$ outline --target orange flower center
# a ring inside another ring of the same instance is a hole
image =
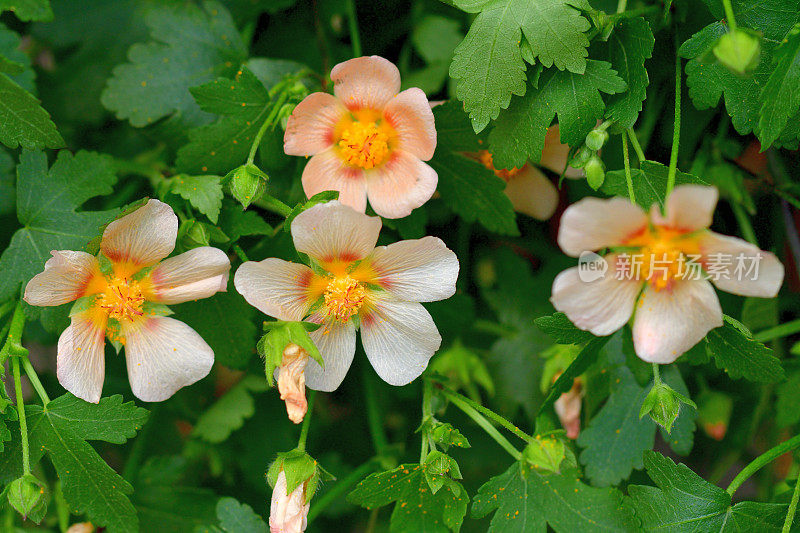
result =
[[[132,321],[144,314],[142,308],[145,301],[141,287],[137,281],[124,278],[115,277],[108,282],[106,287],[97,300],[97,304],[100,308],[105,309],[109,317],[118,320],[125,320]]]
[[[324,299],[326,311],[328,316],[339,320],[345,322],[358,313],[363,305],[366,298],[366,291],[362,285],[354,279],[347,275],[342,276],[332,277],[328,283],[324,293]]]
[[[514,167],[510,169],[498,169],[494,166],[492,154],[487,150],[479,150],[478,155],[479,161],[488,169],[494,172],[499,177],[507,181],[521,171],[522,169]]]
[[[643,232],[633,236],[623,244],[640,248],[627,254],[627,263],[624,268],[630,268],[634,278],[646,280],[657,291],[665,289],[670,289],[677,279],[691,279],[700,273],[701,265],[699,261],[699,247],[696,239],[688,236],[687,232],[664,227],[657,226],[653,228],[645,228]]]
[[[348,164],[365,169],[371,169],[385,162],[389,154],[389,135],[379,127],[376,122],[368,122],[354,121],[343,130],[338,144],[342,157]]]

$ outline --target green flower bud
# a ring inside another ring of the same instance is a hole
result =
[[[666,384],[662,382],[656,382],[646,397],[640,410],[640,419],[648,413],[652,420],[670,432],[675,421],[679,414],[682,402],[696,408],[696,405],[688,398],[674,390]]]
[[[548,436],[544,437],[537,435],[528,445],[523,451],[523,459],[529,463],[535,468],[555,472],[559,472],[559,468],[566,455],[566,449],[564,443],[557,438]]]
[[[752,71],[758,65],[760,58],[760,36],[738,28],[736,30],[725,34],[720,37],[713,49],[713,53],[720,62],[735,73],[740,74],[744,74]]]
[[[697,397],[698,409],[698,422],[708,436],[720,442],[726,435],[732,413],[733,405],[733,399],[728,395],[721,392],[706,390]]]
[[[317,330],[320,325],[307,322],[296,322],[274,321],[265,323],[266,334],[257,342],[257,351],[265,359],[265,370],[266,376],[271,386],[273,385],[275,369],[281,366],[286,348],[291,344],[296,344],[305,350],[309,356],[315,359],[323,367],[324,362],[318,349],[311,339],[307,332]]]
[[[585,165],[594,154],[591,150],[586,147],[581,147],[576,153],[570,161],[569,165],[574,168],[584,168]]]
[[[445,484],[447,479],[461,479],[462,475],[459,467],[456,461],[451,457],[439,451],[435,450],[428,454],[423,467],[423,471],[427,482],[433,495]]]
[[[270,466],[267,473],[267,479],[271,487],[274,487],[281,470],[285,474],[287,486],[287,492],[290,493],[302,483],[306,483],[306,502],[310,501],[314,494],[320,480],[331,480],[335,478],[328,472],[314,459],[304,451],[297,449],[286,452],[279,453],[276,459]]]
[[[39,523],[45,514],[47,505],[47,488],[44,484],[31,474],[26,474],[21,477],[11,482],[7,489],[7,496],[10,505],[21,514],[24,518],[33,520],[34,522]]]
[[[600,150],[607,141],[610,135],[603,129],[595,129],[590,132],[585,139],[585,143],[588,148],[592,150],[596,151]]]
[[[589,186],[596,190],[602,186],[605,176],[605,167],[601,159],[595,154],[587,161],[584,167],[584,171],[586,175]]]
[[[288,122],[289,118],[296,106],[295,104],[287,104],[289,103],[283,105],[278,114],[279,120],[282,128],[285,132]]]
[[[247,164],[234,169],[225,176],[224,182],[229,183],[231,194],[246,208],[263,195],[267,188],[267,183],[269,179],[268,175],[253,164]]]
[[[187,250],[203,246],[208,246],[210,242],[210,236],[205,224],[204,224],[193,219],[182,222],[178,233],[179,237],[178,239],[182,247]]]

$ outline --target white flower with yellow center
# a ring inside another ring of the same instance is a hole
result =
[[[173,395],[176,391],[205,377],[212,367],[214,355],[207,343],[191,328],[182,322],[165,316],[155,316],[148,313],[148,303],[169,305],[208,297],[226,289],[230,263],[225,253],[213,247],[200,247],[163,261],[174,249],[178,227],[178,219],[168,204],[152,199],[143,207],[110,223],[103,233],[100,249],[112,268],[102,270],[97,257],[82,251],[52,251],[43,272],[33,277],[25,288],[24,301],[37,306],[57,306],[88,296],[86,308],[71,315],[71,324],[59,337],[57,357],[57,375],[61,384],[75,396],[96,404],[101,396],[105,370],[104,349],[106,335],[124,345],[132,392],[143,401],[162,401]]]
[[[721,290],[745,296],[775,297],[782,283],[785,269],[776,256],[738,238],[721,235],[709,230],[718,197],[717,188],[694,185],[684,185],[675,188],[666,201],[664,215],[656,204],[647,215],[641,208],[622,198],[603,199],[586,198],[570,206],[562,216],[558,239],[559,245],[566,254],[577,257],[587,252],[610,248],[611,252],[604,259],[608,266],[608,272],[587,280],[578,267],[568,269],[557,276],[553,284],[551,301],[556,309],[565,313],[576,326],[599,336],[609,335],[622,327],[633,317],[633,338],[636,354],[646,362],[670,364],[706,336],[711,329],[722,326],[722,310],[709,278]]]
[[[356,323],[360,325],[362,340],[369,361],[383,380],[393,385],[405,385],[420,375],[441,343],[441,337],[430,315],[420,303],[446,299],[454,294],[459,265],[455,255],[440,239],[433,237],[402,241],[386,246],[375,247],[381,227],[381,218],[368,216],[336,201],[314,206],[298,215],[292,222],[291,231],[297,251],[308,255],[319,269],[275,258],[243,263],[234,276],[235,287],[249,303],[268,315],[286,321],[308,320],[323,325],[310,334],[324,359],[324,369],[311,358],[305,370],[307,386],[316,390],[333,391],[341,384],[353,360],[356,342]]]

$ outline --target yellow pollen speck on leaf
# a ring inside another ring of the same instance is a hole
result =
[[[358,313],[366,298],[366,291],[362,285],[348,275],[331,278],[325,290],[324,295],[325,308],[327,315],[340,321],[345,322]]]
[[[388,145],[389,137],[385,132],[381,131],[375,122],[354,122],[342,132],[339,145],[342,157],[348,164],[365,169],[370,169],[383,163],[388,157],[390,150]]]
[[[100,308],[105,309],[109,317],[118,320],[125,320],[132,321],[144,314],[142,308],[145,301],[140,285],[137,281],[121,278],[114,278],[109,281],[105,290],[97,300],[97,304]]]

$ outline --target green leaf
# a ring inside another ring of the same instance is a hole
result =
[[[585,346],[570,365],[559,377],[555,382],[549,391],[545,399],[537,412],[537,416],[545,409],[552,404],[564,393],[570,390],[573,385],[574,379],[584,372],[596,361],[601,349],[609,341],[610,337],[600,337],[592,340]]]
[[[16,231],[9,246],[0,257],[0,301],[15,297],[20,286],[42,270],[51,250],[80,250],[101,231],[103,225],[113,219],[118,210],[98,212],[76,211],[82,204],[91,198],[111,193],[116,179],[112,157],[91,152],[80,151],[74,156],[62,150],[48,172],[47,157],[43,152],[25,152],[21,154],[18,170],[17,197],[17,216],[23,227]]]
[[[0,72],[5,72],[14,81],[25,90],[32,94],[36,93],[35,73],[31,66],[31,59],[21,48],[21,40],[18,34],[4,26],[0,22]]]
[[[190,88],[219,77],[233,74],[246,56],[246,49],[227,10],[217,2],[205,1],[200,8],[192,3],[163,4],[147,13],[146,19],[153,41],[134,44],[128,52],[129,63],[116,66],[100,99],[104,106],[115,113],[119,119],[128,119],[133,126],[142,127],[174,114],[181,124],[197,125],[200,111],[189,93]]]
[[[594,488],[584,484],[572,473],[557,474],[536,469],[525,462],[515,464],[504,473],[491,479],[481,487],[475,497],[471,512],[472,517],[481,518],[496,510],[488,531],[494,533],[545,533],[549,526],[558,533],[577,531],[585,532],[608,531],[636,531],[636,524],[632,512],[622,507],[623,495],[615,489]]]
[[[647,531],[693,532],[697,531],[736,532],[758,531],[763,532],[780,532],[787,505],[764,503],[740,502],[732,506],[731,497],[727,492],[705,481],[683,464],[677,464],[656,452],[648,451],[644,454],[644,465],[651,479],[656,483],[657,487],[633,485],[628,487],[629,499],[628,506],[633,509]]]
[[[23,147],[29,149],[56,148],[63,146],[64,142],[50,118],[49,114],[41,107],[39,101],[5,74],[0,73],[0,142],[11,148]]]
[[[578,438],[578,445],[584,448],[580,455],[580,460],[585,466],[586,475],[594,485],[605,486],[614,485],[627,478],[634,469],[642,469],[642,452],[653,448],[656,424],[648,417],[639,419],[639,412],[648,390],[638,384],[630,370],[624,366],[620,366],[616,371],[611,384],[611,394],[603,407],[592,419],[587,428],[582,430]]]
[[[34,21],[49,21],[53,19],[53,13],[50,6],[49,0],[0,0],[0,12],[5,11],[11,11],[21,20],[25,22]]]
[[[642,108],[642,103],[646,97],[646,89],[649,84],[649,79],[644,60],[651,58],[655,40],[648,22],[642,18],[622,19],[615,27],[607,42],[607,58],[611,65],[626,83],[628,88],[626,92],[612,95],[607,99],[606,117],[617,122],[619,127],[623,129],[633,127]]]
[[[776,395],[777,399],[776,406],[776,416],[775,423],[782,428],[797,424],[800,420],[800,409],[797,408],[800,403],[800,372],[794,371],[789,376],[787,380],[779,385],[776,390]]]
[[[760,0],[756,5],[750,0],[731,0],[731,4],[738,26],[760,31],[767,40],[782,41],[794,25],[800,22],[800,0]],[[726,18],[723,0],[704,0],[715,19],[720,20]]]
[[[642,161],[639,169],[632,169],[631,175],[636,202],[646,210],[656,203],[662,208],[665,200],[665,195],[668,172],[668,167],[660,163],[652,161]],[[606,172],[606,178],[600,190],[606,194],[627,197],[628,193],[626,177],[623,170]],[[677,170],[675,178],[675,185],[690,184],[708,185],[705,181],[692,175]]]
[[[217,517],[223,530],[230,533],[237,533],[241,532],[254,533],[269,533],[269,528],[260,516],[256,514],[250,506],[240,503],[233,498],[226,497],[220,499],[217,505]]]
[[[223,191],[219,176],[194,176],[178,175],[171,182],[171,192],[179,195],[186,200],[196,209],[208,217],[211,222],[215,224],[217,223],[220,210],[222,206]]]
[[[15,188],[14,161],[9,153],[0,147],[0,216],[15,212]]]
[[[200,416],[193,430],[192,434],[211,443],[225,442],[232,432],[242,427],[244,421],[252,416],[256,412],[252,393],[263,392],[268,388],[264,377],[248,375],[227,392]]]
[[[682,405],[678,416],[672,428],[671,432],[667,432],[664,428],[659,428],[662,438],[676,454],[683,456],[688,455],[692,450],[694,443],[694,435],[696,428],[696,422],[698,415],[698,409],[687,405]],[[665,367],[662,372],[662,380],[679,393],[686,397],[689,397],[689,391],[678,370],[677,365],[670,365]]]
[[[438,141],[436,151],[430,165],[437,171],[439,178],[438,189],[444,202],[466,221],[478,221],[487,229],[501,234],[518,235],[512,204],[504,192],[505,182],[477,161],[464,156],[464,152],[477,152],[482,149],[479,140],[470,127],[466,116],[457,101],[434,107]]]
[[[530,160],[537,163],[541,158],[547,129],[557,114],[561,142],[574,147],[582,144],[587,134],[595,127],[597,120],[603,117],[605,106],[600,92],[609,94],[620,93],[626,89],[626,84],[611,67],[610,63],[604,61],[588,60],[584,72],[580,74],[553,68],[545,70],[539,78],[537,88],[530,87],[524,97],[516,98],[496,122],[489,136],[489,141],[496,168],[520,168]]]
[[[198,332],[214,351],[216,361],[232,368],[241,369],[246,367],[248,361],[255,352],[255,348],[257,328],[253,322],[256,312],[236,291],[229,290],[203,300],[184,303],[175,307],[175,318],[186,323]]]
[[[214,124],[202,126],[189,132],[189,143],[179,150],[176,164],[180,170],[188,172],[211,172],[223,174],[245,162],[256,135],[271,109],[268,92],[260,80],[248,68],[242,68],[234,79],[221,78],[207,84],[191,89],[196,101],[203,110],[222,115]]]
[[[232,203],[224,202],[219,217],[219,226],[224,233],[229,237],[231,242],[237,242],[242,236],[263,235],[273,235],[274,231],[272,227],[256,212],[252,211],[244,211],[241,207]]]
[[[578,329],[567,317],[564,313],[558,312],[550,316],[545,316],[534,319],[536,326],[553,338],[556,343],[563,344],[581,344],[595,338],[591,333]]]
[[[394,533],[439,532],[444,533],[459,531],[467,508],[468,497],[466,492],[460,484],[448,478],[443,488],[433,493],[426,480],[422,467],[418,464],[403,464],[392,470],[370,475],[358,484],[348,496],[348,501],[369,509],[395,503],[391,518],[390,532]]]
[[[787,37],[775,51],[774,56],[776,62],[775,69],[769,78],[761,93],[762,104],[759,122],[759,139],[762,145],[762,151],[767,149],[774,141],[778,139],[790,119],[800,109],[800,26],[795,26]]]
[[[73,513],[85,513],[95,526],[105,526],[110,533],[138,531],[138,521],[135,509],[127,497],[134,489],[108,465],[86,441],[99,440],[120,444],[135,435],[147,419],[148,413],[131,402],[123,404],[121,396],[102,398],[98,404],[90,404],[67,394],[52,401],[44,408],[34,405],[27,408],[31,449],[45,449],[55,468],[62,485],[63,493]]]
[[[583,74],[587,61],[589,41],[585,33],[590,27],[590,22],[565,0],[544,0],[534,3],[523,0],[455,0],[455,5],[465,11],[478,14],[464,40],[456,49],[449,73],[457,81],[456,94],[464,103],[476,132],[480,131],[504,109],[508,108],[512,94],[520,96],[526,93],[525,65],[520,48],[521,39],[524,34],[531,53],[545,66]]]
[[[725,316],[723,326],[710,331],[706,337],[708,353],[714,358],[717,367],[723,370],[733,379],[745,378],[750,381],[766,383],[772,383],[782,381],[786,376],[780,362],[764,344],[754,340],[747,329],[732,318]]]

